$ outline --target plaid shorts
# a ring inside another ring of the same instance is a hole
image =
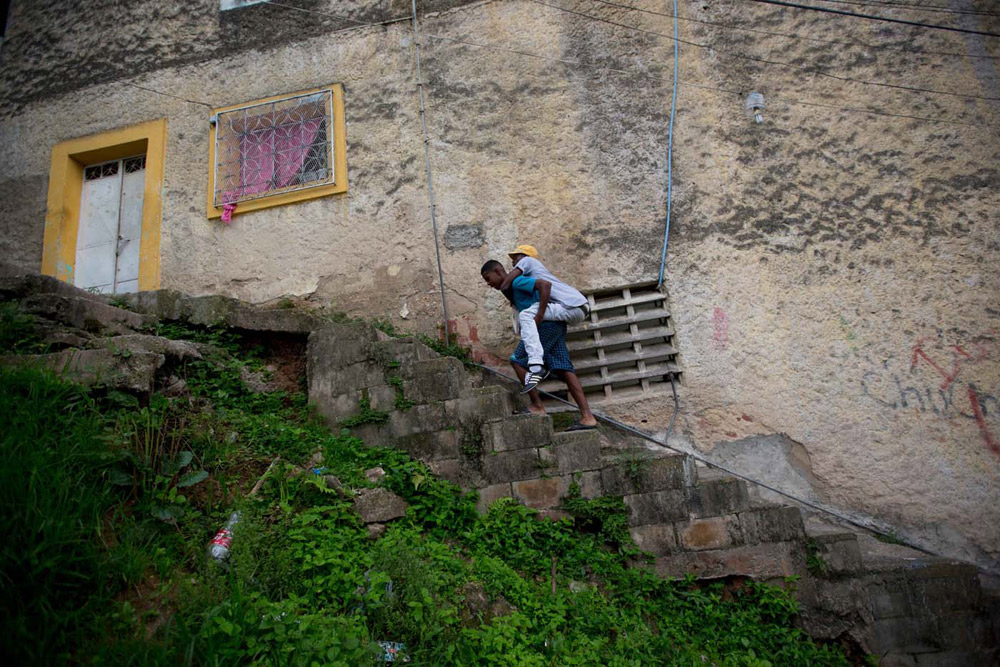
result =
[[[565,322],[543,321],[538,327],[539,335],[543,348],[543,362],[546,368],[553,371],[565,371],[574,372],[574,368],[570,359],[570,355],[566,343],[567,326]],[[528,368],[528,357],[522,340],[510,357],[511,361],[523,367]]]

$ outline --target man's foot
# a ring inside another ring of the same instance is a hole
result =
[[[541,381],[548,377],[549,373],[548,369],[542,368],[537,371],[529,371],[525,376],[524,386],[520,393],[525,394],[535,389]]]
[[[530,414],[542,415],[546,415],[546,411],[543,405],[530,405],[527,409]]]

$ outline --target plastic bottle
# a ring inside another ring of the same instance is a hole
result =
[[[233,512],[225,525],[213,538],[210,542],[208,551],[209,557],[217,562],[221,562],[227,559],[230,553],[233,537],[233,528],[240,521],[240,516],[239,512]]]

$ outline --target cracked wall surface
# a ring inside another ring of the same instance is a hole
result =
[[[811,489],[825,502],[889,521],[899,533],[945,553],[995,565],[1000,554],[1000,109],[996,87],[1000,40],[729,1],[682,4],[680,85],[674,142],[672,222],[666,277],[683,375],[677,436],[698,450],[757,465],[767,436],[783,433],[806,452]],[[221,292],[254,302],[300,293],[351,314],[387,318],[407,328],[434,332],[441,314],[416,88],[411,25],[405,22],[338,33],[354,21],[380,21],[408,15],[407,2],[288,1],[315,14],[264,4],[220,15],[217,1],[202,0],[175,7],[154,3],[15,3],[0,61],[0,188],[0,252],[25,266],[40,266],[50,149],[56,142],[164,117],[168,125],[163,201],[162,284],[196,294]],[[673,64],[672,21],[659,3],[635,0],[646,13],[585,0],[552,3],[603,21],[522,0],[423,4],[423,60],[430,153],[449,313],[480,359],[500,361],[513,345],[504,299],[481,283],[479,266],[519,243],[533,243],[556,274],[584,289],[613,287],[657,278],[666,206],[666,145]],[[230,226],[205,218],[209,108],[248,101],[336,82],[345,84],[349,193],[236,216]],[[650,429],[665,428],[670,402],[662,397],[609,408]],[[934,20],[984,31],[1000,32],[1000,18],[963,14]],[[742,106],[751,89],[764,93],[768,105],[761,125],[749,121]],[[966,97],[860,84],[837,77],[956,93]],[[904,9],[879,9],[902,20],[927,18]],[[962,0],[962,7],[986,10],[987,1]]]

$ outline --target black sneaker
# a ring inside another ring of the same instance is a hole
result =
[[[549,376],[550,372],[549,370],[543,367],[541,371],[537,372],[530,371],[526,374],[524,386],[520,393],[525,394],[533,390],[545,379]]]

